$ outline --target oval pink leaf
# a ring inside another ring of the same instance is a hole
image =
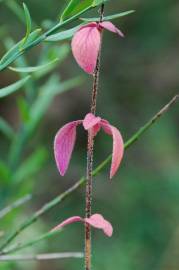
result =
[[[95,23],[91,23],[79,29],[75,34],[72,40],[72,50],[74,57],[81,68],[86,72],[90,74],[94,72],[96,65],[98,55],[100,47],[100,42],[101,38],[99,30],[97,28],[97,24]]]
[[[110,125],[107,121],[103,120],[101,122],[102,127],[107,134],[112,135],[113,139],[113,143],[112,160],[110,172],[110,179],[115,175],[120,165],[121,161],[123,157],[124,151],[124,143],[121,134],[118,129],[113,126]]]
[[[67,219],[61,223],[51,230],[52,231],[56,231],[62,229],[63,227],[72,223],[83,221],[83,219],[79,216],[73,216],[75,217],[71,217]]]
[[[104,21],[106,22],[99,23],[100,26],[105,29],[112,32],[116,33],[122,37],[124,37],[124,35],[121,31],[121,30],[117,28],[114,24],[108,21]]]
[[[64,174],[65,174],[69,164],[71,156],[74,146],[76,138],[76,127],[82,122],[80,121],[73,121],[75,122],[71,122],[62,127],[58,132],[55,137],[54,146],[54,151],[57,167],[61,175],[64,176]]]
[[[85,218],[84,221],[94,227],[100,229],[102,229],[105,234],[109,237],[111,237],[113,232],[113,228],[111,224],[111,223],[104,219],[102,215],[98,214],[95,214],[93,215],[89,218]]]

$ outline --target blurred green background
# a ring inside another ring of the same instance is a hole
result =
[[[93,198],[93,212],[101,213],[114,225],[114,235],[108,240],[100,231],[93,231],[93,269],[112,270],[116,269],[129,270],[174,270],[179,268],[179,150],[178,105],[176,105],[137,142],[125,154],[122,166],[112,182],[108,182],[109,167],[95,178]],[[0,116],[5,119],[17,133],[16,138],[6,138],[2,132],[0,136],[0,172],[0,209],[28,193],[33,196],[30,201],[0,220],[1,242],[20,224],[42,205],[68,188],[85,173],[86,159],[86,133],[79,127],[77,142],[71,163],[67,175],[62,178],[57,171],[53,155],[53,141],[55,133],[66,122],[83,118],[89,109],[92,80],[90,76],[84,74],[74,61],[69,47],[70,41],[51,44],[43,44],[31,50],[14,64],[23,66],[25,59],[31,66],[57,56],[64,60],[49,73],[42,76],[37,80],[34,75],[25,90],[17,93],[0,101]],[[179,63],[178,59],[179,35],[179,2],[175,0],[125,0],[111,1],[106,4],[105,13],[110,14],[135,9],[135,13],[113,21],[125,34],[125,39],[120,39],[115,35],[106,31],[104,35],[97,113],[118,127],[126,140],[177,93],[179,85]],[[62,203],[54,208],[15,240],[23,242],[34,238],[46,232],[62,220],[72,215],[84,215],[85,195],[82,187]],[[83,251],[83,225],[77,224],[69,227],[56,237],[41,242],[33,247],[18,252],[17,254],[77,251]],[[0,55],[4,54],[8,47],[23,37],[25,29],[21,14],[17,14],[13,0],[0,1]],[[43,89],[60,89],[64,82],[80,75],[80,79],[73,81],[69,87],[70,91],[55,96],[48,109],[29,137],[24,139],[25,129],[29,117],[25,101],[27,95],[31,107],[39,92],[43,99]],[[51,22],[55,22],[66,1],[42,1],[26,0],[35,25],[40,25],[46,28]],[[1,263],[0,270],[14,270],[29,269],[34,270],[83,269],[83,259],[66,259],[47,262]],[[112,140],[101,132],[95,139],[95,164],[99,163],[111,152]],[[8,70],[0,72],[0,88],[8,85],[19,79],[19,74]],[[9,164],[13,170],[11,177],[5,164]],[[98,11],[94,9],[91,13],[96,16]],[[21,5],[21,0],[15,2]]]

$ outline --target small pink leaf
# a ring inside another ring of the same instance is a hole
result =
[[[104,21],[104,22],[98,24],[103,28],[104,28],[109,31],[116,33],[122,37],[124,37],[124,35],[121,31],[121,30],[117,28],[114,24],[108,21]]]
[[[67,219],[61,223],[51,230],[52,231],[56,231],[62,229],[63,227],[72,223],[83,221],[83,219],[79,216],[73,216],[75,217],[71,217]]]
[[[89,130],[91,129],[93,137],[94,136],[96,136],[99,131],[101,127],[100,122],[101,122],[101,118],[99,117],[97,117],[91,113],[88,113],[85,117],[85,119],[83,121],[83,126],[85,130]]]
[[[101,38],[100,36],[100,32],[97,27],[97,23],[91,23],[87,25],[80,28],[75,34],[72,40],[72,50],[74,57],[81,68],[86,72],[90,74],[94,72],[96,65],[98,55],[100,47]]]
[[[101,119],[100,117],[97,117],[92,114],[93,113],[88,113],[85,117],[83,121],[83,125],[85,130],[88,130],[95,126],[95,125],[100,123]]]
[[[110,125],[107,121],[103,120],[101,121],[101,125],[104,130],[107,134],[112,135],[113,139],[113,143],[112,160],[110,172],[110,179],[114,176],[118,169],[120,165],[121,161],[123,157],[124,149],[124,145],[123,140],[121,134],[118,129],[113,126]]]
[[[56,163],[59,171],[62,176],[65,174],[69,164],[71,156],[74,146],[76,138],[76,127],[82,122],[80,121],[73,121],[75,122],[71,122],[62,127],[58,132],[55,137],[54,146],[54,151]]]
[[[85,218],[84,221],[94,227],[100,229],[102,229],[107,236],[110,237],[111,237],[113,232],[113,228],[111,224],[111,223],[108,222],[108,221],[104,219],[102,215],[98,214],[95,214],[93,215],[89,218]]]

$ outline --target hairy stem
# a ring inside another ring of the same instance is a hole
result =
[[[93,158],[94,142],[94,138],[92,130],[89,130],[88,133],[87,155],[87,167],[86,188],[86,200],[85,215],[87,219],[91,216],[92,206],[92,192],[93,172]],[[92,97],[90,109],[91,113],[95,115],[96,111],[97,98],[98,88],[99,76],[100,68],[101,43],[100,45],[100,48],[96,64],[96,67],[93,76],[93,80]],[[90,225],[86,223],[85,226],[85,268],[86,270],[90,270],[91,268],[91,229]],[[103,19],[104,9],[104,4],[101,5],[100,14],[100,23]],[[101,42],[102,44],[102,34],[101,36]]]
[[[19,226],[4,242],[0,247],[0,254],[2,254],[3,249],[17,237],[22,232],[27,228],[34,223],[42,216],[59,204],[68,197],[75,191],[80,187],[83,186],[86,181],[86,177],[81,177],[75,184],[65,191],[44,205],[30,217]],[[139,139],[140,139],[143,134],[151,127],[153,126],[153,124],[160,120],[163,115],[172,107],[179,98],[179,95],[176,95],[158,112],[150,119],[136,132],[125,142],[125,150],[126,150],[131,146]],[[106,159],[97,166],[93,171],[93,176],[97,175],[110,163],[111,159],[111,155],[109,155]]]

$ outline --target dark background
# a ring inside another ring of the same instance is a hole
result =
[[[100,212],[113,224],[114,234],[109,240],[101,232],[93,230],[93,253],[92,260],[94,269],[152,270],[174,270],[179,268],[179,170],[178,166],[179,156],[178,148],[179,144],[178,111],[177,103],[169,112],[128,150],[126,151],[122,165],[118,173],[110,183],[108,180],[109,166],[98,175],[94,183],[93,204],[93,212]],[[178,92],[179,82],[179,63],[178,58],[179,30],[179,1],[169,0],[152,0],[148,1],[136,0],[111,1],[105,5],[105,14],[112,14],[133,9],[137,12],[127,16],[113,21],[125,34],[125,39],[119,38],[115,35],[105,31],[102,52],[102,64],[100,78],[100,85],[97,108],[98,114],[120,129],[125,141]],[[40,147],[46,150],[43,154],[47,156],[43,165],[27,178],[18,183],[7,183],[0,179],[0,207],[4,207],[26,193],[33,193],[33,198],[29,203],[14,211],[1,221],[0,230],[5,232],[5,237],[34,211],[46,202],[62,192],[85,174],[86,158],[86,133],[79,127],[77,142],[71,163],[68,172],[64,178],[60,177],[55,165],[53,154],[53,140],[56,132],[64,123],[81,118],[89,111],[90,95],[92,80],[90,76],[84,74],[77,65],[69,51],[68,57],[53,71],[64,81],[78,75],[84,76],[83,82],[73,90],[56,97],[35,132],[27,141],[21,154],[19,164],[32,152]],[[84,188],[81,188],[61,204],[53,209],[35,224],[27,229],[19,238],[22,242],[36,237],[48,231],[59,222],[72,215],[84,215]],[[84,246],[83,239],[83,225],[75,224],[70,226],[58,236],[42,242],[32,248],[22,251],[16,254],[71,251],[82,251]],[[10,0],[0,1],[0,56],[6,51],[5,46],[10,36],[17,42],[23,35],[25,30],[22,22],[9,7]],[[55,22],[60,10],[65,6],[65,1],[47,0],[43,1],[27,0],[27,4],[34,22],[38,25],[42,25],[44,20],[48,19]],[[0,268],[4,270],[14,270],[29,269],[33,270],[60,269],[83,269],[83,261],[79,259],[67,259],[42,263],[2,263]],[[18,97],[23,95],[23,90],[19,93],[0,100],[0,115],[8,121],[17,132],[21,124],[17,104]],[[102,132],[96,137],[95,150],[95,164],[99,163],[111,152],[112,140]],[[0,73],[0,84],[1,88],[17,80],[19,75],[11,71],[7,70]],[[25,55],[31,65],[36,65],[38,56],[44,48],[51,45],[45,44],[33,49]],[[10,143],[1,133],[0,138],[0,152],[1,160],[7,161]],[[45,83],[46,77],[34,84],[35,91]],[[93,10],[92,14],[97,16],[97,10]],[[61,46],[60,42],[52,46]]]

